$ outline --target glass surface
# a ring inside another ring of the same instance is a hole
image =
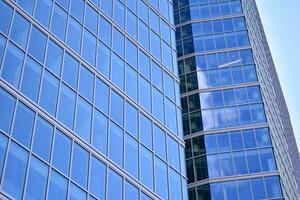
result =
[[[19,103],[17,107],[12,135],[16,140],[27,147],[29,147],[31,140],[32,132],[34,123],[35,113],[30,109],[28,107],[21,103]]]
[[[68,183],[67,179],[66,179],[61,175],[54,170],[51,171],[49,186],[48,193],[48,199],[66,199],[67,197],[67,189]]]
[[[140,44],[146,49],[149,50],[149,29],[147,25],[146,25],[141,21],[139,21],[139,40]]]
[[[76,93],[67,86],[64,84],[62,84],[60,92],[59,103],[58,111],[58,115],[57,116],[59,121],[60,121],[70,129],[73,130],[74,118],[75,107],[75,103]]]
[[[77,60],[67,53],[65,53],[64,60],[63,68],[63,72],[62,79],[74,89],[77,89],[77,85],[78,73],[79,63]]]
[[[210,178],[220,177],[221,176],[221,172],[219,160],[218,155],[207,155],[207,159],[208,173]]]
[[[167,167],[165,163],[158,158],[156,158],[155,161],[155,176],[156,180],[155,185],[157,194],[164,199],[168,199],[168,192],[166,189],[168,185],[167,174]]]
[[[81,42],[77,42],[80,41],[81,41],[82,33],[82,25],[75,20],[74,18],[70,17],[68,23],[68,29],[66,42],[68,46],[70,46],[75,52],[80,53]]]
[[[16,199],[21,199],[24,187],[25,175],[27,166],[28,156],[28,152],[26,151],[21,147],[15,143],[11,141],[9,149],[6,164],[6,168],[3,176],[2,183],[2,189],[12,197]]]
[[[126,60],[128,64],[130,64],[133,68],[137,69],[137,65],[138,59],[137,55],[138,53],[137,54],[138,49],[137,46],[127,39],[126,40]]]
[[[11,124],[13,115],[13,112],[15,104],[15,98],[6,91],[0,87],[0,130],[8,134],[10,131]]]
[[[139,194],[139,190],[137,188],[127,181],[125,183],[125,200],[138,200]]]
[[[155,86],[162,91],[162,70],[156,63],[152,62],[152,82],[154,85]]]
[[[94,74],[87,69],[86,67],[82,66],[80,68],[80,75],[79,90],[80,94],[81,94],[87,99],[91,102],[93,102],[94,84]]]
[[[249,180],[243,180],[241,181],[237,181],[237,186],[239,197],[240,199],[251,200],[252,200],[251,188]]]
[[[154,145],[155,143],[154,150],[155,154],[157,155],[164,160],[166,160],[166,139],[165,132],[158,127],[159,126],[154,125]]]
[[[34,136],[33,143],[33,152],[35,153],[46,161],[49,161],[51,149],[52,140],[54,128],[52,125],[42,118],[40,117],[38,117],[36,121]]]
[[[87,151],[77,144],[76,143],[73,147],[72,167],[71,178],[81,186],[84,188],[88,187],[87,186],[88,174],[89,158],[89,154]]]
[[[1,1],[0,3],[0,7],[1,13],[0,11],[0,16],[2,23],[0,25],[0,31],[4,33],[6,36],[8,33],[9,28],[12,15],[13,9],[9,6],[3,1]]]
[[[83,58],[87,60],[91,65],[95,66],[96,58],[96,37],[88,31],[89,30],[84,29],[83,46],[82,50],[82,54]]]
[[[258,178],[256,179],[251,179],[251,183],[253,198],[256,200],[261,199],[265,199],[266,197],[266,193],[264,184],[262,178]]]
[[[107,135],[108,127],[108,118],[100,112],[94,108],[93,130],[92,145],[98,150],[105,155],[106,155],[107,143]]]
[[[21,88],[22,93],[24,94],[30,99],[35,102],[37,101],[38,93],[39,88],[40,84],[42,70],[42,66],[41,66],[35,61],[31,58],[32,57],[27,56],[22,79]]]
[[[255,132],[257,142],[257,146],[259,147],[272,146],[268,128],[264,128],[262,129],[256,129]]]
[[[99,29],[99,37],[106,45],[110,46],[111,44],[111,39],[112,25],[105,19],[101,16],[100,17],[99,24],[100,22]]]
[[[111,50],[105,45],[101,42],[98,42],[98,55],[97,66],[97,70],[101,73],[106,77],[109,78],[110,71],[111,57]]]
[[[252,150],[250,151],[246,151],[246,156],[248,164],[249,173],[256,173],[261,172],[261,168],[259,160],[258,154],[257,150]]]
[[[116,23],[121,27],[124,28],[125,22],[125,6],[120,2],[122,1],[116,0],[114,2],[114,14],[113,18]]]
[[[150,149],[152,149],[152,124],[150,120],[142,114],[140,114],[139,122],[140,122],[139,136],[141,143],[142,143],[148,147]]]
[[[163,97],[162,93],[158,90],[154,88],[153,89],[152,91],[153,95],[153,112],[152,112],[155,118],[156,117],[160,122],[164,122],[164,104],[162,103],[163,101]]]
[[[169,168],[169,179],[170,187],[169,185],[170,191],[170,199],[174,200],[178,200],[182,199],[181,182],[180,175],[176,172],[173,169]]]
[[[98,13],[90,6],[88,5],[90,4],[86,4],[85,17],[85,23],[86,27],[96,35],[97,35],[97,27],[98,21],[97,23],[98,17]]]
[[[269,177],[265,178],[265,184],[268,197],[269,198],[275,198],[282,197],[281,187],[280,182],[278,177]]]
[[[235,172],[236,175],[243,174],[244,174],[248,173],[246,159],[245,155],[243,151],[239,152],[234,152],[232,153],[233,161]]]
[[[106,166],[100,161],[94,157],[93,156],[91,160],[90,177],[90,183],[89,181],[90,188],[90,192],[98,198],[101,199],[105,199],[106,178]]]
[[[177,170],[180,171],[179,156],[179,154],[178,143],[173,139],[169,136],[167,137],[168,153],[168,163]]]
[[[172,132],[173,133],[177,134],[177,126],[176,111],[176,107],[174,103],[167,98],[165,98],[165,114],[166,118],[165,123],[166,125]]]
[[[44,26],[48,28],[49,24],[50,17],[52,4],[51,0],[38,0],[40,1],[36,1],[36,6],[34,14],[34,18],[38,21]],[[23,0],[26,1],[28,0]]]
[[[140,178],[141,182],[151,189],[153,188],[153,156],[151,152],[141,145],[140,146]]]
[[[121,128],[114,123],[112,122],[110,122],[110,126],[109,145],[109,158],[118,165],[121,166],[123,165],[123,132]]]
[[[27,41],[27,39],[29,31],[30,23],[25,19],[18,13],[16,13],[14,17],[14,19],[12,25],[11,32],[10,36],[13,41],[17,44],[24,49],[25,49]]]
[[[130,97],[136,101],[137,101],[138,95],[138,74],[133,68],[128,65],[126,65],[126,92]]]
[[[127,171],[133,176],[137,178],[138,178],[138,142],[132,137],[128,134],[126,134],[125,137],[125,170]]]
[[[138,110],[133,106],[127,102],[126,103],[125,105],[126,109],[126,118],[125,116],[126,121],[125,126],[127,131],[131,134],[137,138],[138,138]]]
[[[2,174],[3,166],[6,152],[7,146],[7,140],[8,140],[6,136],[4,136],[1,132],[0,137],[0,174]]]
[[[39,105],[50,114],[55,115],[57,100],[58,92],[59,80],[53,75],[49,72],[48,71],[44,71],[44,73],[41,90],[40,93],[40,98]]]
[[[276,170],[276,166],[275,159],[274,157],[272,148],[268,148],[266,149],[260,149],[259,151],[261,163],[262,171],[266,172],[267,171],[274,171]]]
[[[122,186],[122,177],[117,174],[117,173],[110,169],[109,168],[108,175],[108,183],[107,196],[107,200],[122,200],[123,193]]]
[[[6,40],[6,38],[4,36],[0,35],[0,63],[2,63],[2,60],[5,46]]]
[[[71,7],[70,12],[75,18],[81,22],[82,22],[83,18],[84,6],[84,1],[80,0],[71,0]]]
[[[141,51],[139,51],[139,70],[140,74],[142,74],[146,79],[150,80],[150,61],[148,56]]]
[[[113,49],[115,53],[116,53],[123,58],[124,58],[125,46],[125,42],[124,35],[117,30],[118,29],[113,29]]]
[[[139,100],[141,105],[149,112],[151,112],[151,86],[149,82],[141,76],[139,78]]]
[[[108,110],[109,94],[109,87],[104,82],[97,78],[96,81],[96,85],[95,100],[95,104],[97,108],[98,108],[106,114],[108,114]]]
[[[63,49],[54,42],[51,40],[49,40],[48,45],[46,61],[46,65],[53,73],[59,77],[60,77],[62,61],[63,51]]]
[[[122,90],[124,90],[124,81],[125,65],[124,61],[118,56],[115,54],[113,54],[112,59],[112,63],[111,78],[112,82]]]
[[[76,185],[72,183],[71,183],[70,187],[69,198],[67,199],[72,200],[86,200],[86,195],[85,191],[84,191]]]
[[[31,32],[30,40],[28,50],[31,55],[38,60],[38,61],[43,62],[44,58],[46,42],[46,35],[45,35],[35,27],[32,27]]]
[[[110,112],[110,115],[112,119],[118,123],[118,124],[123,125],[123,111],[124,113],[123,105],[123,101],[124,101],[122,97],[117,94],[116,92],[112,91],[111,94]]]
[[[75,132],[77,134],[86,141],[89,142],[90,140],[91,131],[92,113],[92,106],[86,101],[82,98],[80,97],[78,97],[76,117],[76,121]]]
[[[229,182],[225,183],[223,183],[224,191],[224,193],[225,199],[236,200],[238,199],[236,186],[235,183]]]
[[[58,130],[56,130],[55,138],[53,146],[53,150],[52,161],[53,166],[63,173],[63,174],[68,175],[69,173],[69,166],[71,151],[71,139],[66,136],[61,132]]]
[[[137,21],[138,19],[136,15],[131,12],[132,11],[127,10],[126,17],[127,22],[126,25],[126,30],[129,35],[136,40],[137,40]],[[132,1],[128,1],[128,3],[136,1],[134,0]]]
[[[19,84],[19,81],[23,63],[24,57],[24,53],[16,46],[10,42],[8,45],[7,50],[3,63],[2,72],[1,77],[14,87],[17,88]]]
[[[41,161],[35,157],[33,156],[31,159],[29,168],[29,172],[27,180],[27,184],[25,196],[26,199],[36,200],[41,199],[45,199],[47,182],[48,172],[48,166],[46,165]]]

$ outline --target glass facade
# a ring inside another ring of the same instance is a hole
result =
[[[186,147],[185,153],[187,169],[189,200],[198,200],[247,199],[251,200],[260,199],[284,199],[281,181],[274,152],[274,147],[271,129],[267,119],[266,105],[262,93],[261,84],[258,74],[258,68],[261,64],[256,62],[254,54],[255,49],[250,43],[249,24],[245,11],[244,2],[240,0],[173,0],[174,6],[174,17],[176,28],[176,40],[179,74],[184,136]]]
[[[6,1],[0,0],[0,165],[1,195],[15,199],[99,199],[104,200],[165,199],[176,200],[187,199],[187,183],[182,125],[174,23],[173,18],[173,3],[169,0],[108,0],[12,0]]]

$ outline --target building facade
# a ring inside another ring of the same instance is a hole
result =
[[[187,199],[187,181],[185,169],[184,144],[182,126],[175,35],[175,27],[173,21],[173,3],[169,0],[84,0],[0,0],[0,7],[0,175],[0,187],[1,199],[65,199],[136,200],[165,199],[176,200]]]
[[[194,200],[251,199],[299,199],[299,193],[296,180],[298,170],[300,165],[298,152],[289,116],[271,55],[256,6],[255,0],[174,0],[174,7],[176,31],[176,42],[178,57],[179,75],[181,83],[180,87],[183,117],[184,138],[186,143],[186,158],[189,200]]]

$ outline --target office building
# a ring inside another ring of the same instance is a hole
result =
[[[299,176],[299,155],[287,109],[256,5],[255,0],[174,0],[174,7],[176,31],[176,43],[178,55],[178,62],[183,118],[184,137],[186,144],[186,158],[189,200],[194,200],[249,199],[287,199],[296,200],[300,198],[296,180]]]

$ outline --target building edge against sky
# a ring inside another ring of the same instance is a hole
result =
[[[183,122],[186,145],[187,173],[189,181],[189,199],[222,199],[226,196],[230,199],[234,199],[241,195],[256,198],[274,198],[299,199],[299,192],[298,188],[300,159],[287,108],[264,32],[256,5],[255,0],[201,0],[197,1],[179,0],[174,0],[174,5],[179,72],[181,83],[181,93],[183,112]],[[261,111],[255,109],[253,103],[261,103]],[[280,177],[276,184],[272,185],[270,179]],[[240,124],[232,122],[232,118]],[[256,86],[257,92],[253,92]],[[257,166],[252,165],[256,162]],[[253,99],[255,95],[257,99]]]
[[[173,6],[171,0],[150,1],[138,0],[14,0],[0,0],[0,175],[0,193],[8,198],[21,199],[65,199],[148,200],[165,199],[176,200],[187,199],[187,185],[181,117],[181,112],[175,38],[175,29],[173,21]]]

